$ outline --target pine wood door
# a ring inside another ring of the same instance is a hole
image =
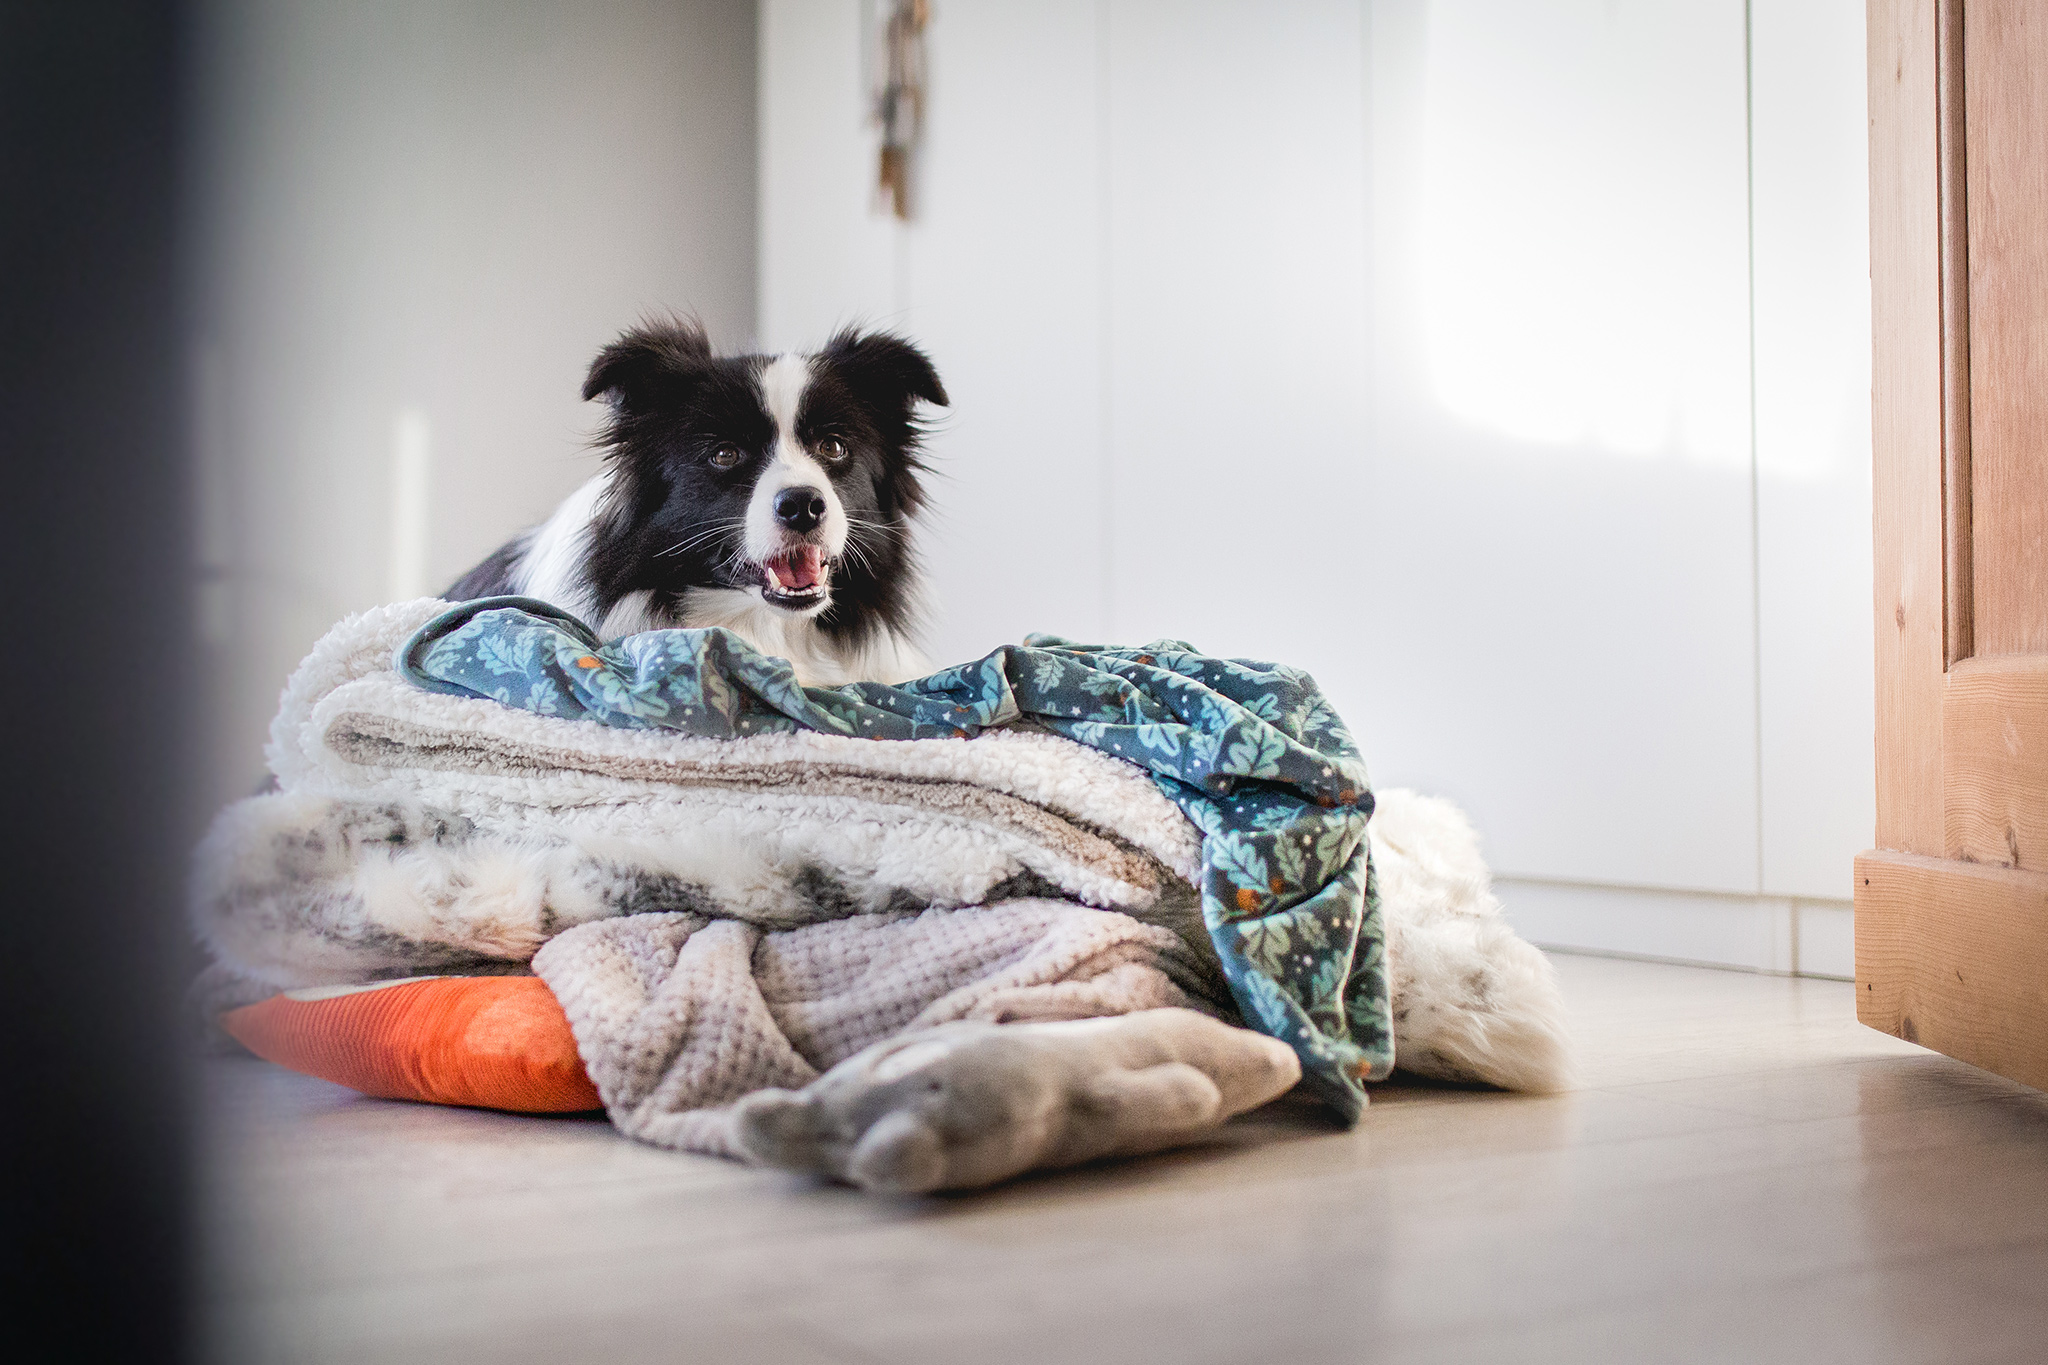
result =
[[[1856,860],[1857,1011],[1862,1022],[2040,1088],[2048,1088],[2048,0],[1869,0],[1877,670],[1877,848]]]

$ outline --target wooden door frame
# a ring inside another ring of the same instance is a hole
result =
[[[2017,771],[2018,754],[2039,755],[2048,743],[2048,656],[1971,657],[1969,293],[1961,0],[1868,0],[1876,653],[1877,846],[1855,864],[1857,1003],[1861,1022],[2030,1084],[2048,1089],[2048,872],[2026,870],[2010,816],[1985,817],[2014,780],[2048,781],[2048,773]]]

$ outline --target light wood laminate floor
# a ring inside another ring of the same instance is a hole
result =
[[[210,1070],[206,1312],[216,1361],[1120,1362],[1469,1361],[2048,1362],[2048,1097],[1857,1026],[1850,984],[1560,956],[1585,1064],[1587,1089],[1545,1099],[1401,1084],[1380,1087],[1362,1125],[1340,1133],[1297,1111],[1250,1117],[1201,1150],[1033,1178],[974,1196],[893,1200],[631,1144],[597,1120],[528,1118],[374,1101],[246,1059]]]

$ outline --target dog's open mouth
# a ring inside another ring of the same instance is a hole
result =
[[[823,600],[828,592],[830,565],[819,546],[800,545],[764,562],[762,566],[765,581],[762,594],[766,600],[780,606],[793,607],[809,606]]]

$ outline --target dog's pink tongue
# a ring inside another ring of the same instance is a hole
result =
[[[783,557],[769,561],[767,566],[776,587],[785,592],[807,590],[817,586],[821,578],[823,563],[822,551],[817,546],[801,546]]]

